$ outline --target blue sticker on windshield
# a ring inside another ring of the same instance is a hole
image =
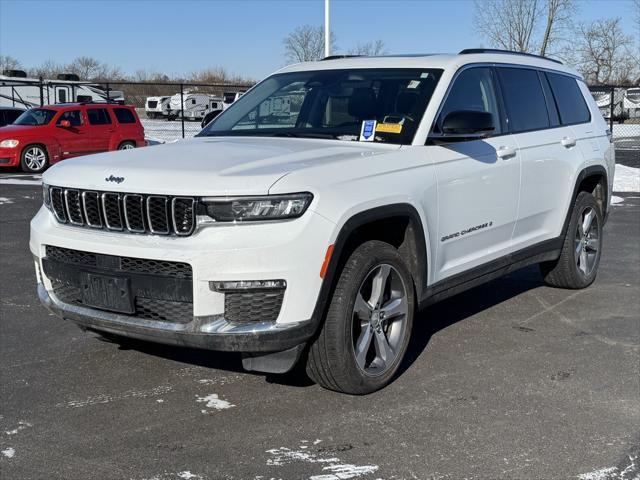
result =
[[[359,140],[362,141],[370,141],[368,142],[374,141],[377,121],[375,120],[363,120],[361,128],[360,136]]]

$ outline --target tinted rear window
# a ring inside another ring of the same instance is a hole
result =
[[[89,119],[89,123],[92,125],[100,125],[111,124],[111,119],[106,109],[87,109],[87,115]]]
[[[544,95],[537,71],[530,69],[508,68],[498,68],[499,75],[508,117],[508,123],[510,132],[514,133],[548,128],[550,124]]]
[[[590,121],[590,113],[583,96],[575,79],[569,76],[551,73],[547,73],[548,78],[559,110],[559,113],[562,124],[570,124],[585,123]]]
[[[124,108],[114,108],[114,112],[118,122],[122,124],[127,124],[136,123],[135,117],[131,110]]]

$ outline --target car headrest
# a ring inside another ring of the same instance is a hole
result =
[[[355,88],[348,101],[348,111],[349,115],[360,120],[375,118],[376,112],[375,93],[372,88]]]

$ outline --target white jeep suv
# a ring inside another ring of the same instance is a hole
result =
[[[417,309],[524,266],[538,262],[546,283],[563,288],[584,288],[594,282],[602,248],[602,230],[609,207],[614,168],[614,152],[604,120],[581,78],[561,63],[535,56],[488,50],[466,50],[454,55],[336,58],[285,67],[252,88],[193,139],[156,147],[95,155],[62,162],[44,173],[44,206],[31,222],[30,247],[35,259],[39,298],[52,312],[89,330],[170,344],[241,353],[245,369],[283,374],[301,360],[311,378],[326,388],[356,394],[372,392],[392,381],[407,348]]]

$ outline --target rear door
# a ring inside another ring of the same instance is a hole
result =
[[[438,240],[435,275],[436,281],[462,273],[509,254],[511,250],[511,238],[516,218],[519,189],[520,167],[515,140],[505,130],[503,110],[497,88],[497,81],[493,68],[481,66],[464,69],[455,77],[437,118],[434,134],[440,133],[440,126],[446,115],[452,111],[471,110],[489,112],[494,116],[495,132],[484,139],[430,146],[437,179],[438,211]]]
[[[111,137],[114,132],[114,126],[113,121],[109,113],[108,108],[102,107],[88,107],[86,111],[88,119],[90,135],[90,143],[92,152],[98,152],[107,151],[109,148]]]
[[[86,154],[90,152],[90,140],[87,134],[87,127],[81,109],[63,111],[55,122],[55,136],[60,146],[62,158],[71,157]],[[69,121],[70,127],[64,127],[60,124],[65,120]]]
[[[516,140],[522,167],[520,195],[517,220],[513,235],[513,249],[517,251],[559,236],[566,213],[566,200],[573,187],[573,174],[581,161],[581,154],[576,145],[576,139],[571,129],[561,124],[553,96],[544,72],[532,68],[503,66],[497,69],[507,113],[509,131],[513,134]]]

